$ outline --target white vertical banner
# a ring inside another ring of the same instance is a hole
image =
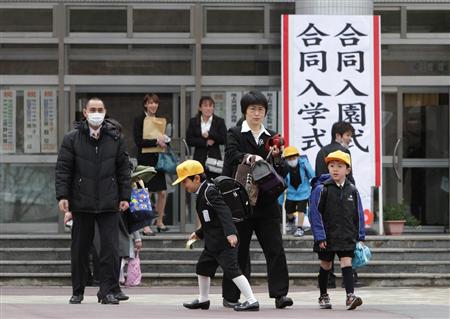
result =
[[[295,146],[313,162],[319,149],[331,142],[331,128],[334,122],[343,121],[350,122],[356,130],[350,148],[352,158],[354,179],[361,195],[364,209],[371,210],[371,187],[381,185],[381,158],[380,89],[380,67],[379,16],[330,16],[308,15],[285,15],[282,20],[283,84],[284,134],[289,144]]]
[[[30,89],[24,91],[24,153],[39,153],[40,151],[40,97],[40,90],[36,89]]]
[[[0,90],[0,108],[1,106],[0,117],[1,143],[0,153],[16,153],[16,91],[8,89],[6,90]]]
[[[240,101],[242,96],[242,92],[226,92],[226,115],[225,120],[227,128],[230,128],[236,125],[236,124],[242,116],[240,104]]]
[[[42,89],[41,94],[41,153],[57,153],[57,98],[55,89]]]
[[[278,104],[277,91],[265,91],[261,93],[263,93],[267,99],[268,103],[268,111],[266,117],[264,121],[264,126],[275,131],[277,131],[277,108]]]

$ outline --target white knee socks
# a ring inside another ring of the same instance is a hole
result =
[[[210,277],[198,275],[199,295],[199,299],[198,297],[199,302],[205,302],[209,300],[210,279]]]
[[[231,280],[236,284],[236,285],[244,296],[246,300],[247,301],[251,304],[257,301],[253,294],[251,287],[247,279],[244,275],[241,275]]]

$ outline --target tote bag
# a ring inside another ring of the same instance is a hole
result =
[[[127,276],[125,284],[127,287],[137,286],[141,283],[142,275],[141,271],[139,253],[136,253],[136,254],[135,258],[128,260]]]

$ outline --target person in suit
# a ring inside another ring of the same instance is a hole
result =
[[[198,114],[194,117],[190,119],[186,135],[186,140],[188,145],[195,148],[193,158],[201,163],[205,163],[208,157],[221,160],[222,157],[220,149],[220,145],[224,145],[226,141],[226,136],[227,130],[224,119],[215,115],[214,112],[215,102],[210,96],[205,96],[200,99]],[[213,178],[219,176],[220,174],[209,171],[207,166],[205,166],[207,178]]]
[[[159,146],[164,149],[167,148],[171,138],[164,134],[155,139],[143,139],[143,123],[146,116],[155,117],[158,109],[160,100],[156,94],[151,93],[145,95],[143,102],[144,111],[139,116],[135,118],[133,130],[134,141],[138,149],[137,159],[138,165],[140,165],[156,167],[158,160],[159,153],[142,153],[142,148],[147,147],[154,147]],[[155,204],[158,215],[156,223],[158,232],[164,232],[170,230],[164,223],[165,208],[167,196],[167,188],[166,184],[165,173],[159,170],[154,177],[146,184],[149,192],[156,192],[156,200]],[[144,235],[153,236],[154,234],[149,226],[144,227]]]
[[[253,217],[236,224],[240,240],[238,252],[238,259],[239,265],[246,277],[250,279],[250,264],[249,253],[252,234],[255,233],[262,248],[266,259],[268,276],[269,296],[275,299],[275,306],[279,309],[294,305],[292,299],[288,297],[289,281],[287,265],[280,228],[281,218],[281,213],[278,205],[277,198],[269,198],[260,192],[253,210]],[[276,132],[266,129],[263,124],[268,108],[267,98],[261,92],[252,91],[243,96],[241,100],[241,110],[245,118],[241,126],[237,126],[228,130],[225,152],[225,162],[229,163],[229,176],[234,177],[238,165],[246,155],[250,155],[256,160],[266,159],[270,151],[264,147],[268,141]],[[238,289],[228,278],[224,277],[222,284],[223,306],[232,307],[238,302],[240,294]],[[281,158],[281,150],[275,145],[272,151],[271,159],[274,163],[274,168],[279,172],[285,171],[285,164]]]
[[[129,165],[129,158],[120,128],[115,121],[105,119],[106,109],[103,102],[97,98],[90,98],[83,109],[83,114],[86,119],[76,123],[75,129],[65,134],[58,155],[55,171],[55,189],[60,211],[65,213],[72,212],[73,224],[72,228],[71,257],[71,269],[73,294],[68,303],[79,304],[83,301],[87,274],[88,257],[95,233],[95,224],[98,225],[100,241],[100,286],[97,295],[98,301],[104,304],[118,304],[120,299],[129,299],[120,291],[119,282],[119,261],[118,248],[120,212],[126,211],[129,206],[128,202],[131,194],[131,183]]]
[[[172,185],[180,184],[185,188],[187,192],[196,194],[196,209],[198,217],[202,226],[190,235],[189,240],[193,240],[204,239],[205,246],[197,263],[196,270],[199,286],[199,297],[193,301],[184,303],[183,306],[189,309],[209,309],[210,303],[209,296],[210,278],[214,276],[218,266],[222,268],[225,276],[234,282],[246,298],[244,303],[235,305],[234,310],[239,311],[259,311],[259,303],[255,298],[247,278],[242,273],[238,266],[237,259],[237,250],[238,242],[237,231],[232,219],[232,215],[230,210],[219,191],[213,184],[209,184],[204,173],[204,168],[200,162],[193,160],[187,160],[177,166],[177,180]]]

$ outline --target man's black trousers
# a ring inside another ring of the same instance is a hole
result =
[[[280,229],[280,219],[250,219],[246,221],[236,223],[236,227],[238,231],[239,238],[238,261],[239,266],[245,276],[250,280],[251,267],[250,266],[250,244],[252,235],[254,230],[256,235],[265,256],[267,267],[269,294],[270,298],[275,298],[287,295],[289,287],[289,279],[285,253],[283,246],[282,237]],[[222,295],[224,299],[234,302],[240,299],[240,291],[230,279],[224,277],[222,284]]]
[[[100,267],[99,271],[100,277],[100,286],[98,294],[98,298],[103,298],[105,295],[116,292],[119,288],[119,258],[118,251],[119,229],[119,223],[120,213],[116,212],[100,213],[96,214],[92,213],[85,213],[73,212],[73,219],[71,253],[71,266],[73,295],[77,295],[84,294],[84,290],[86,284],[89,261],[89,253],[95,233],[95,223],[97,221],[100,238]]]

